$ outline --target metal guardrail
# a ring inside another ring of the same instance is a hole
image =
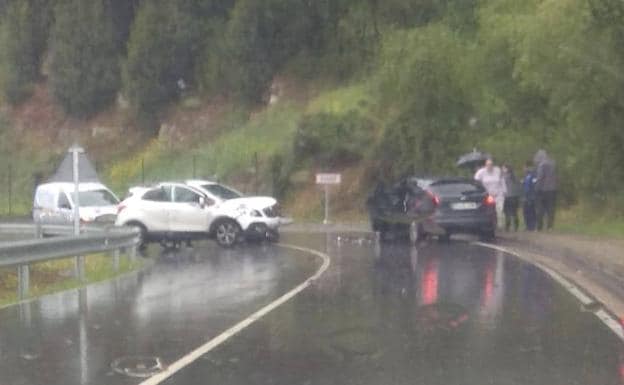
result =
[[[76,256],[75,271],[75,277],[84,282],[84,255],[103,252],[113,252],[113,266],[116,271],[119,267],[119,256],[121,250],[127,250],[130,259],[134,259],[136,255],[136,250],[141,241],[138,229],[114,227],[84,227],[80,235],[74,236],[72,226],[25,224],[0,224],[0,234],[32,235],[33,239],[14,241],[0,241],[0,267],[16,266],[18,270],[18,297],[22,299],[28,296],[29,280],[29,264],[63,258]]]

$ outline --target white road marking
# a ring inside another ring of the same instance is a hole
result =
[[[327,254],[308,248],[284,244],[276,244],[278,246],[289,249],[300,251],[318,256],[323,260],[322,264],[316,272],[316,273],[294,288],[274,301],[249,316],[212,339],[169,365],[161,372],[143,381],[138,385],[157,385],[163,382],[182,369],[223,343],[266,315],[294,297],[308,287],[324,273],[330,265],[331,259]]]
[[[589,296],[575,284],[554,270],[536,261],[530,262],[535,265],[545,272],[554,280],[581,302],[582,305],[588,305],[596,301]],[[603,308],[593,313],[599,319],[624,342],[624,329],[619,320]],[[480,242],[474,242],[473,244],[483,247],[503,252],[517,257],[524,260],[522,256],[515,252],[503,247]]]

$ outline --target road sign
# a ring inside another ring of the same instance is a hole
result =
[[[316,174],[316,184],[325,185],[336,185],[341,183],[341,174],[333,173],[320,173]]]
[[[329,224],[329,185],[337,185],[341,183],[341,174],[333,173],[316,173],[316,184],[324,186],[324,217],[323,224]]]

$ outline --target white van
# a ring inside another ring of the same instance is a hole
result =
[[[61,182],[52,182],[39,185],[35,193],[33,207],[33,220],[46,224],[73,224],[74,193],[75,187],[73,183]],[[79,183],[79,213],[81,222],[85,223],[94,222],[114,222],[117,214],[117,207],[119,200],[107,187],[99,182]]]

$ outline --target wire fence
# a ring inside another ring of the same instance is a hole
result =
[[[220,175],[213,172],[217,168],[213,163],[210,168],[205,166],[210,162],[205,158],[198,155],[187,154],[181,155],[185,161],[180,163],[187,166],[182,168],[164,167],[155,167],[144,158],[137,159],[133,167],[137,172],[122,184],[115,184],[113,180],[112,186],[116,192],[123,196],[129,187],[136,185],[148,185],[163,181],[170,181],[190,179],[208,179],[229,184],[247,194],[258,194],[279,195],[283,189],[284,183],[281,179],[283,164],[261,156],[257,151],[247,156],[247,160],[242,162],[243,166],[231,175]],[[30,215],[35,188],[46,180],[47,176],[42,172],[33,173],[32,169],[25,169],[8,162],[0,171],[0,217],[21,217]],[[108,182],[108,176],[98,164],[94,162],[95,167],[104,183]],[[278,163],[278,170],[274,168]]]

